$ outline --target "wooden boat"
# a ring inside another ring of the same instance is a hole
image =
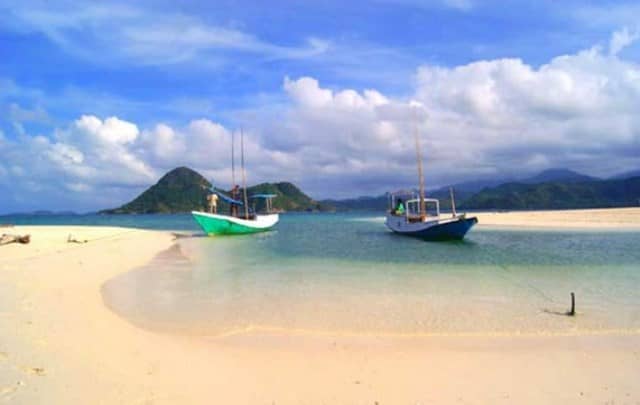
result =
[[[388,228],[398,234],[418,238],[429,241],[462,240],[470,229],[478,222],[477,217],[468,217],[464,214],[456,214],[455,203],[452,189],[450,190],[451,196],[452,215],[448,217],[441,217],[439,200],[425,198],[424,178],[422,164],[422,157],[419,137],[416,129],[415,133],[416,151],[419,182],[419,192],[417,196],[414,191],[389,193],[389,208],[387,212],[385,223]],[[426,210],[429,205],[431,210]]]
[[[279,220],[279,215],[276,213],[271,213],[272,199],[277,196],[273,194],[258,194],[247,198],[246,179],[244,167],[244,159],[243,136],[241,131],[241,161],[243,181],[243,201],[236,200],[236,195],[228,196],[221,192],[216,190],[211,190],[220,198],[229,204],[229,214],[210,213],[199,211],[190,212],[196,221],[207,235],[235,235],[256,233],[270,230],[276,225]],[[255,213],[248,205],[248,199],[256,199],[260,198],[265,200],[266,213],[262,214]],[[234,141],[232,136],[232,181],[235,185]]]
[[[404,193],[390,193],[390,208],[387,214],[385,223],[389,229],[396,233],[429,241],[462,240],[466,234],[478,221],[476,217],[467,217],[466,214],[456,214],[454,208],[453,213],[450,217],[444,217],[440,215],[439,204],[439,200],[426,198],[422,200],[425,206],[436,207],[429,214],[428,210],[423,217],[421,213],[420,208],[420,198],[415,198],[415,194],[409,194],[409,198],[400,203],[407,205],[405,211],[401,213],[396,210],[397,203],[401,196],[408,195]]]
[[[254,215],[247,219],[228,215],[215,214],[203,212],[193,211],[192,215],[207,235],[232,235],[247,234],[267,231],[272,229],[277,223],[279,219],[279,214]]]

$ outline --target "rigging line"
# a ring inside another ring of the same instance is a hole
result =
[[[516,281],[507,277],[503,274],[498,273],[499,277],[517,287],[522,288],[529,289],[537,294],[546,300],[550,302],[556,302],[552,298],[547,295],[540,289],[529,283]],[[502,264],[497,264],[497,266],[501,268],[507,272],[513,274],[506,265]]]
[[[235,146],[234,148],[235,142],[235,131],[232,132],[231,146],[232,174],[232,189],[235,185]]]
[[[248,208],[247,190],[246,183],[245,163],[244,160],[244,139],[243,130],[241,127],[241,159],[242,175],[243,187],[244,201],[245,215],[245,219],[249,219]]]
[[[416,148],[416,155],[418,167],[419,183],[419,199],[420,216],[423,221],[426,217],[425,195],[424,186],[424,180],[423,167],[421,146],[419,136],[418,129],[417,116],[416,111],[414,106],[412,109],[414,124],[414,132]]]

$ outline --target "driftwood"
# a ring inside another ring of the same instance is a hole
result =
[[[72,236],[74,235],[69,234],[68,236],[67,243],[86,243],[89,241],[85,239],[83,240],[79,240],[74,237]]]
[[[13,243],[17,243],[26,244],[30,243],[30,234],[24,235],[23,235],[1,234],[3,235],[0,238],[0,245],[3,245]]]

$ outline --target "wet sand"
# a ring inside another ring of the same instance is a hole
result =
[[[32,244],[0,246],[0,403],[111,403],[341,404],[502,403],[640,403],[640,336],[636,334],[537,337],[509,336],[470,336],[404,337],[321,335],[287,332],[251,331],[221,338],[207,339],[156,333],[141,329],[114,314],[104,304],[100,293],[101,285],[116,275],[144,264],[173,244],[171,233],[114,228],[49,226],[11,228],[10,233],[32,234]],[[88,243],[66,243],[69,234]]]

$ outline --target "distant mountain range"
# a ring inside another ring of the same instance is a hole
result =
[[[551,182],[564,182],[568,183],[589,181],[600,180],[600,179],[579,173],[568,169],[560,168],[554,168],[545,170],[534,176],[516,181],[512,181],[515,182],[530,184],[535,184]]]
[[[543,171],[533,176],[521,179],[501,179],[477,180],[459,183],[433,190],[427,190],[427,197],[439,199],[443,210],[450,209],[450,187],[454,188],[456,205],[462,209],[503,209],[507,210],[530,209],[560,209],[635,206],[640,205],[640,191],[637,186],[640,170],[623,173],[607,179],[601,179],[579,173],[568,169],[556,168]],[[340,200],[324,200],[321,202],[334,206],[337,211],[363,210],[384,211],[388,203],[387,195]]]
[[[523,179],[496,179],[468,181],[452,185],[455,195],[457,208],[470,210],[491,209],[509,210],[590,208],[636,206],[640,205],[640,170],[631,171],[613,176],[608,179],[599,179],[566,169],[550,169]],[[179,167],[165,174],[157,183],[146,190],[133,200],[117,208],[99,211],[103,214],[141,213],[175,213],[206,209],[206,196],[210,192],[211,182],[195,171],[186,167]],[[347,199],[329,199],[317,201],[308,196],[291,182],[257,184],[247,188],[247,194],[273,194],[277,196],[273,201],[273,208],[282,211],[350,211],[354,210],[385,211],[388,203],[388,195],[369,196]],[[439,199],[443,210],[450,209],[449,186],[427,191],[427,197]],[[35,215],[78,215],[69,211],[55,212],[45,211],[8,214],[2,216]],[[259,210],[263,208],[263,200],[252,201],[252,206]],[[220,200],[218,208],[224,212],[227,208],[227,204]]]
[[[635,170],[633,171],[625,172],[611,177],[611,179],[628,179],[626,178],[636,177],[640,176],[640,170]]]
[[[319,201],[322,203],[336,211],[350,211],[357,210],[376,211],[385,210],[388,204],[388,199],[387,195],[383,195],[379,196],[365,196],[347,199],[327,199]]]
[[[517,210],[593,208],[640,206],[640,177],[633,177],[622,180],[552,181],[535,184],[517,183],[507,183],[494,188],[487,188],[463,201],[460,206],[461,209],[494,209]]]
[[[186,167],[179,167],[165,174],[157,183],[146,190],[132,201],[117,208],[104,210],[99,213],[106,214],[135,214],[158,213],[172,213],[189,212],[195,210],[205,210],[207,205],[206,198],[210,191],[211,183],[196,171]],[[247,195],[260,194],[273,194],[277,196],[273,201],[273,209],[285,211],[313,211],[332,210],[333,208],[312,199],[291,183],[285,182],[278,183],[264,183],[247,188]],[[228,206],[224,201],[219,201],[218,208],[223,212],[227,210]],[[263,208],[264,201],[257,200],[255,208],[259,210]]]

